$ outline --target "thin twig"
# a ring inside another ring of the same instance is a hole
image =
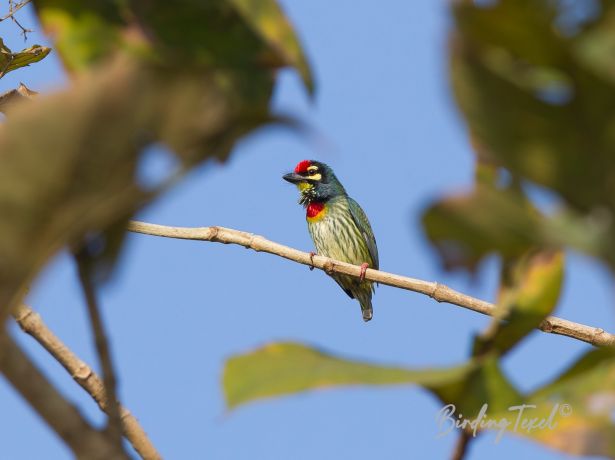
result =
[[[24,27],[14,16],[18,11],[31,2],[31,0],[25,0],[19,3],[15,3],[14,0],[9,0],[9,12],[4,16],[0,18],[0,22],[10,18],[14,24],[16,24],[20,28],[25,42],[27,39],[27,34],[33,32],[32,30]]]
[[[31,2],[31,0],[25,0],[19,3],[15,3],[11,0],[10,2],[9,0],[9,13],[1,17],[0,18],[0,22],[13,17],[18,11]]]
[[[9,382],[58,435],[62,438],[78,459],[85,460],[128,459],[127,455],[115,444],[110,442],[106,434],[96,430],[83,418],[77,409],[64,398],[32,363],[5,330],[0,335],[0,370]],[[5,428],[3,434],[8,435]]]
[[[121,446],[122,442],[121,437],[121,418],[118,400],[116,390],[116,380],[107,338],[103,322],[98,304],[92,279],[91,266],[92,262],[86,247],[75,253],[75,258],[77,265],[80,281],[83,291],[95,340],[95,344],[102,369],[104,387],[108,398],[107,411],[108,417],[107,430],[109,437]]]
[[[23,304],[13,310],[12,315],[23,331],[32,337],[63,366],[76,383],[80,385],[94,400],[102,411],[108,413],[109,405],[103,382],[97,374],[65,345],[45,324],[38,313]],[[123,434],[140,456],[145,460],[160,460],[161,457],[136,418],[125,407],[120,406]]]
[[[474,439],[472,431],[462,430],[460,433],[454,448],[452,456],[452,460],[463,460],[468,453],[468,449],[470,442]]]
[[[216,226],[195,228],[175,227],[133,221],[128,224],[128,230],[133,232],[164,237],[215,242],[226,244],[237,244],[256,251],[268,253],[323,270],[329,274],[338,273],[357,277],[361,276],[361,267],[354,265],[301,251],[266,239],[264,237],[241,231]],[[438,301],[456,305],[486,315],[493,316],[496,306],[491,303],[461,293],[439,283],[420,280],[367,268],[364,278],[386,285],[424,294]],[[581,324],[551,316],[542,321],[538,329],[548,333],[562,335],[600,347],[615,347],[615,335],[606,332],[602,329]]]

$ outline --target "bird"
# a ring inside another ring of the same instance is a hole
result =
[[[319,255],[361,266],[360,278],[337,273],[330,274],[350,298],[359,300],[363,319],[366,323],[373,318],[372,295],[375,289],[374,283],[365,279],[366,268],[379,269],[378,249],[372,229],[366,214],[357,202],[347,194],[345,189],[330,167],[324,163],[313,160],[303,160],[296,165],[293,172],[284,175],[283,179],[297,186],[300,193],[299,203],[305,207],[308,230]]]

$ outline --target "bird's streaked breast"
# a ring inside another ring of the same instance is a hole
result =
[[[309,231],[316,247],[318,254],[335,259],[354,264],[359,265],[365,262],[372,263],[368,248],[363,239],[362,235],[356,225],[349,210],[347,199],[334,199],[329,201],[323,211],[311,218],[307,217]]]

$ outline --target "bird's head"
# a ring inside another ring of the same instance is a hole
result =
[[[311,160],[303,160],[297,164],[293,172],[284,175],[283,179],[296,185],[301,194],[299,202],[306,206],[312,202],[324,202],[336,196],[345,195],[346,193],[344,188],[338,180],[330,167],[323,163]]]

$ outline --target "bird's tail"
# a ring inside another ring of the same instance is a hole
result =
[[[373,316],[373,312],[371,298],[371,292],[369,293],[361,293],[360,295],[356,296],[360,303],[363,319],[366,322],[370,321]]]

